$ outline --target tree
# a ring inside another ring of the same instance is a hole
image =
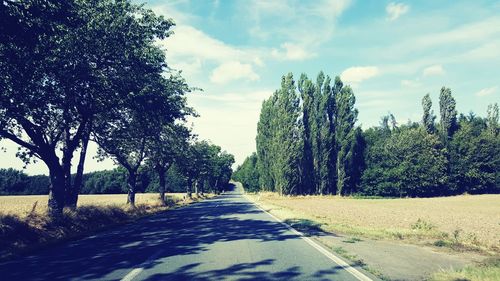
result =
[[[326,194],[331,192],[335,177],[335,160],[331,160],[335,158],[335,125],[334,121],[335,99],[338,90],[337,86],[332,89],[330,85],[330,78],[321,71],[316,78],[316,85],[303,74],[300,79],[298,85],[298,89],[301,94],[302,100],[302,118],[304,131],[303,134],[304,138],[303,177],[302,186],[303,184],[306,193]]]
[[[49,197],[49,210],[52,215],[60,215],[65,204],[74,207],[81,184],[87,145],[96,120],[102,119],[107,111],[122,104],[121,99],[127,94],[136,90],[134,83],[137,76],[144,76],[158,68],[164,68],[164,58],[158,65],[158,58],[163,58],[161,52],[153,47],[154,39],[168,36],[172,21],[157,17],[150,11],[126,1],[33,1],[2,1],[2,21],[0,33],[0,68],[2,72],[0,108],[0,137],[9,139],[25,149],[17,155],[28,164],[34,157],[42,160],[48,166],[51,182]],[[73,154],[81,146],[76,178],[71,176]],[[62,158],[57,152],[62,149]]]
[[[258,158],[256,153],[254,152],[244,160],[244,162],[239,166],[238,166],[236,170],[233,174],[233,179],[242,183],[246,191],[251,192],[256,192],[260,190],[259,181],[259,175],[257,166]]]
[[[152,136],[146,151],[148,164],[157,174],[159,181],[159,187],[160,199],[163,205],[166,205],[165,193],[166,191],[166,174],[171,166],[180,156],[187,147],[189,138],[191,137],[190,132],[187,128],[179,124],[165,124],[156,131]]]
[[[275,117],[275,106],[278,95],[276,91],[269,99],[263,102],[257,127],[256,145],[258,161],[257,162],[257,167],[259,175],[259,185],[262,190],[274,191],[275,185],[271,169],[273,153],[272,140],[273,140],[276,128],[272,126],[272,121]]]
[[[487,112],[487,123],[488,129],[490,133],[493,137],[498,135],[500,131],[499,122],[499,107],[497,103],[493,104],[488,105]]]
[[[275,93],[277,94],[275,107],[276,113],[275,118],[271,121],[272,127],[276,129],[271,146],[273,153],[272,162],[273,160],[272,170],[276,191],[281,194],[293,194],[300,193],[301,170],[300,163],[302,159],[303,146],[302,139],[302,129],[299,124],[299,115],[300,111],[299,104],[299,98],[295,89],[295,83],[293,79],[293,75],[290,73],[282,78],[281,89]]]
[[[319,108],[318,107],[318,94],[311,80],[309,80],[305,74],[302,74],[298,82],[298,90],[302,99],[302,116],[303,138],[303,156],[301,165],[302,169],[302,176],[301,183],[304,188],[303,192],[317,191],[318,189],[319,179],[317,173],[320,170],[316,168],[319,166],[318,151],[318,123],[317,117]]]
[[[431,108],[432,108],[432,101],[429,94],[427,94],[423,97],[422,102],[423,112],[422,123],[422,124],[425,129],[429,134],[433,134],[435,131],[435,119],[436,117],[433,112]]]
[[[455,100],[452,96],[450,89],[442,86],[439,98],[440,99],[439,103],[440,107],[440,130],[442,141],[447,145],[453,134],[457,128],[457,122],[456,117],[457,113],[455,108],[456,104]]]
[[[336,105],[337,105],[336,118],[336,126],[337,156],[337,194],[343,195],[352,192],[352,186],[347,185],[350,181],[350,172],[348,169],[349,165],[348,164],[353,154],[352,150],[354,139],[354,125],[357,119],[358,110],[354,108],[355,98],[353,93],[350,87],[343,87],[337,96]]]
[[[466,192],[475,194],[480,193],[497,193],[500,191],[498,187],[498,180],[500,164],[500,138],[492,134],[487,120],[473,115],[468,117],[461,117],[459,123],[459,128],[454,135],[450,143],[450,174],[451,180],[449,185],[450,191],[454,194],[458,194]]]

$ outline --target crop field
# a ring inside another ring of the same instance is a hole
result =
[[[24,216],[28,214],[32,211],[35,204],[36,204],[34,212],[39,213],[44,213],[47,209],[48,195],[21,195],[19,196],[0,196],[0,213],[9,214],[14,214],[20,216]],[[92,205],[99,206],[112,206],[110,205],[122,206],[126,204],[127,194],[103,194],[101,195],[79,195],[78,206],[85,206]],[[159,193],[141,193],[136,195],[136,204],[154,205],[159,203]],[[166,196],[175,202],[182,199],[185,193],[170,193]]]
[[[334,196],[313,196],[281,197],[271,193],[263,193],[259,195],[250,195],[251,198],[267,209],[284,219],[308,219],[320,224],[324,230],[349,234],[371,236],[375,238],[396,238],[400,239],[413,238],[426,239],[424,238],[442,239],[442,243],[458,241],[463,244],[480,247],[497,252],[500,248],[500,195],[469,195],[449,197],[429,198],[369,199],[342,198]]]

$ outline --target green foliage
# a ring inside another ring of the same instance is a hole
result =
[[[435,121],[436,117],[431,109],[432,107],[432,102],[429,94],[427,94],[423,97],[422,102],[423,112],[422,123],[422,124],[427,132],[427,133],[431,134],[435,133]]]
[[[258,162],[257,154],[254,152],[251,156],[247,157],[241,165],[237,167],[236,171],[233,174],[232,178],[237,181],[242,183],[244,187],[247,192],[256,192],[260,190],[259,179],[258,166],[257,162]]]
[[[351,183],[351,175],[352,177],[350,166],[354,152],[355,132],[354,127],[357,117],[358,111],[354,108],[355,100],[354,94],[350,87],[344,87],[337,96],[336,126],[335,130],[337,146],[337,194],[343,195],[346,194],[350,194],[354,192],[354,188]]]
[[[429,93],[422,98],[423,115],[421,124],[409,121],[399,126],[393,113],[382,117],[380,126],[369,128],[364,131],[355,125],[358,113],[355,107],[355,97],[350,87],[345,87],[337,76],[332,87],[329,78],[320,73],[315,84],[304,74],[300,77],[297,87],[300,97],[296,96],[291,75],[283,78],[281,89],[263,103],[257,133],[257,153],[248,158],[235,174],[235,179],[241,181],[252,190],[270,190],[285,194],[354,194],[358,196],[415,197],[443,196],[464,193],[500,193],[500,143],[498,119],[498,105],[489,105],[486,119],[477,117],[472,113],[457,120],[456,103],[449,88],[442,87],[440,94],[440,121],[438,129],[435,125],[436,117],[432,111],[432,103]]]
[[[486,125],[486,121],[478,117],[471,116],[471,118],[460,118],[460,127],[453,137],[450,146],[450,170],[451,178],[450,185],[453,189],[454,193],[463,193],[465,192],[474,194],[481,193],[500,193],[499,179],[500,163],[500,137],[494,134]]]
[[[452,96],[450,88],[442,87],[440,93],[439,99],[440,115],[441,119],[440,120],[440,132],[442,140],[446,145],[457,128],[457,117],[456,119],[457,112],[455,108],[456,104],[455,100]]]
[[[34,194],[47,194],[50,182],[49,176],[40,175],[30,176],[21,171],[15,170],[10,168],[8,169],[0,169],[0,195],[11,195]]]
[[[299,105],[300,101],[296,91],[295,84],[291,73],[282,77],[281,85],[281,89],[275,92],[271,98],[264,102],[258,126],[257,145],[258,167],[262,189],[274,190],[281,194],[294,194],[301,193],[301,182],[302,178],[300,169],[302,165],[303,147],[302,134],[303,136],[303,125],[299,122],[300,110]]]
[[[424,129],[403,127],[386,133],[382,128],[369,131],[366,137],[369,141],[368,146],[366,168],[363,175],[363,192],[370,195],[397,196],[401,197],[406,196],[433,196],[439,194],[441,187],[448,181],[446,172],[447,162],[445,155],[445,150],[437,137],[429,134]]]

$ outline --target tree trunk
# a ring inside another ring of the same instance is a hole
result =
[[[129,204],[133,207],[135,207],[135,200],[136,180],[136,171],[129,170],[128,172],[129,172],[127,183],[128,185],[128,191],[127,204]]]
[[[186,190],[186,193],[188,198],[192,198],[192,182],[193,182],[191,178],[188,178]]]
[[[79,164],[78,162],[77,170],[73,184],[71,188],[66,195],[66,206],[73,208],[77,207],[78,196],[83,184],[83,178],[84,166],[87,150],[88,145],[90,137],[90,132],[87,132],[82,139],[82,147],[80,153]]]
[[[71,196],[72,186],[71,165],[71,163],[73,155],[73,151],[71,150],[65,145],[63,154],[62,163],[62,168],[64,175],[64,185],[65,199],[65,203],[64,201],[65,206],[68,206],[68,200],[69,200]]]
[[[165,172],[166,174],[165,169],[157,167],[157,171],[159,178],[159,189],[161,204],[164,206],[168,205],[167,204],[165,197],[166,187]]]
[[[48,209],[49,215],[53,218],[58,218],[62,216],[65,200],[65,179],[64,172],[61,166],[53,164],[49,166],[50,181],[49,194],[48,205]]]
[[[199,184],[198,180],[195,180],[194,183],[194,188],[196,196],[198,196],[199,191],[198,190],[198,182]]]

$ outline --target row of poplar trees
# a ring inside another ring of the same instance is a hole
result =
[[[61,216],[64,207],[75,208],[82,185],[88,144],[91,140],[99,145],[98,158],[110,158],[127,171],[128,204],[134,205],[139,171],[146,163],[157,173],[160,180],[160,193],[165,193],[165,175],[174,162],[178,163],[188,181],[187,192],[191,194],[191,187],[197,188],[208,181],[218,186],[229,180],[233,158],[218,147],[204,142],[195,142],[190,132],[184,125],[187,116],[196,116],[194,110],[187,105],[185,94],[191,90],[179,73],[168,67],[165,51],[156,42],[172,35],[173,21],[128,0],[26,0],[26,1],[0,1],[0,138],[12,141],[20,147],[17,156],[27,164],[38,160],[45,163],[49,171],[50,182],[48,203],[50,215]]]
[[[265,190],[275,190],[281,194],[341,194],[350,193],[354,183],[351,176],[355,166],[352,160],[356,150],[356,135],[358,130],[355,126],[358,112],[354,107],[355,99],[353,92],[350,87],[345,87],[338,76],[333,81],[321,72],[315,82],[303,74],[296,84],[291,73],[282,78],[281,89],[277,90],[270,98],[263,103],[257,130],[257,163],[259,175],[259,185]]]
[[[234,179],[242,182],[248,191],[268,190],[284,194],[334,194],[345,195],[354,194],[401,197],[406,196],[438,196],[465,193],[500,193],[500,142],[497,104],[488,106],[488,117],[482,118],[472,113],[458,116],[455,100],[450,89],[442,87],[439,97],[440,119],[438,124],[432,109],[432,102],[428,93],[422,100],[423,113],[421,121],[398,124],[393,114],[383,116],[379,125],[363,131],[356,123],[358,112],[355,107],[355,97],[351,88],[343,84],[338,76],[333,81],[321,72],[314,82],[303,74],[296,84],[291,73],[282,77],[281,86],[262,106],[256,139],[257,151],[246,159],[233,175]]]

